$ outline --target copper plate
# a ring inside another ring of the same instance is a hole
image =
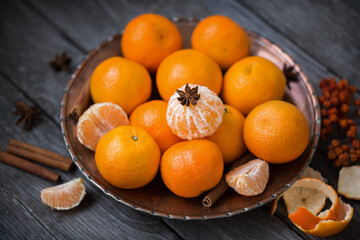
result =
[[[277,197],[292,185],[310,163],[318,143],[320,128],[320,111],[315,92],[305,75],[291,57],[283,52],[280,48],[264,38],[253,32],[248,31],[251,41],[251,54],[265,57],[273,62],[282,69],[284,64],[291,66],[295,66],[295,70],[299,73],[299,81],[290,83],[291,89],[286,89],[285,100],[294,104],[305,114],[310,126],[310,140],[306,150],[298,159],[286,164],[270,166],[270,178],[266,189],[262,194],[252,197],[240,196],[230,189],[210,208],[204,208],[201,203],[202,197],[190,199],[180,198],[169,191],[162,182],[159,175],[148,185],[139,189],[127,190],[117,188],[107,183],[101,176],[96,167],[94,159],[94,153],[81,145],[76,138],[76,124],[68,117],[78,95],[83,91],[88,91],[90,78],[95,67],[102,61],[110,57],[121,55],[120,43],[122,34],[115,35],[101,44],[87,56],[78,67],[65,89],[61,105],[61,120],[62,133],[67,147],[74,161],[83,174],[106,194],[118,201],[135,209],[158,216],[180,219],[206,219],[224,217],[246,212],[263,205]],[[184,40],[184,48],[190,48],[190,39],[192,31],[198,21],[193,18],[186,19],[174,18],[173,20],[179,28]]]

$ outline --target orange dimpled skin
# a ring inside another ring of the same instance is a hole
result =
[[[156,175],[159,167],[160,159],[160,150],[157,144],[150,134],[140,127],[132,126],[121,126],[110,131],[99,141],[95,154],[95,161],[99,172],[104,179],[111,184],[119,188],[130,189],[139,188],[149,183]]]
[[[274,100],[281,100],[285,94],[286,80],[284,75],[278,67],[270,61],[262,57],[256,56],[251,56],[240,60],[232,65],[225,74],[224,79],[224,83],[222,91],[222,96],[225,103],[235,107],[246,116],[254,108],[258,105],[267,101]]]
[[[203,139],[198,140],[184,141],[174,145],[167,150],[162,157],[161,162],[161,176],[166,186],[175,194],[181,197],[190,198],[196,197],[216,186],[219,182],[222,176],[224,167],[220,149],[211,141]]]
[[[147,70],[139,64],[133,61],[120,57],[111,57],[98,65],[92,74],[90,88],[92,98],[95,103],[104,102],[111,102],[117,104],[122,107],[127,114],[129,114],[139,105],[149,99],[152,89],[150,76]]]
[[[277,100],[273,100],[262,104],[253,109],[245,120],[244,127],[244,137],[245,143],[250,152],[262,159],[271,163],[278,164],[289,162],[294,160],[302,154],[308,145],[310,132],[307,120],[301,111],[295,106],[286,102]]]
[[[243,154],[246,152],[246,147],[244,142],[243,133],[243,128],[245,117],[235,108],[229,105],[225,105],[225,111],[222,122],[219,127],[214,134],[207,137],[207,139],[212,141],[217,144],[220,149],[222,153],[225,165],[231,164],[236,160]]]
[[[135,18],[128,23],[124,31],[121,42],[121,46],[124,57],[130,59],[139,63],[146,67],[151,73],[155,73],[162,60],[170,54],[177,50],[181,49],[182,45],[182,38],[180,33],[175,24],[165,17],[157,14],[144,14]]]
[[[250,53],[250,40],[244,29],[231,19],[227,17],[219,15],[215,15],[206,18],[199,23],[194,30],[192,35],[191,42],[193,48],[202,52],[213,58],[220,66],[224,71],[235,62],[249,55]]]
[[[190,84],[195,84],[205,86],[217,94],[220,93],[222,85],[222,73],[220,68],[214,60],[206,55],[196,50],[190,49],[185,49],[173,53],[166,58],[160,65],[157,72],[156,79],[157,87],[161,97],[166,101],[168,101],[175,91],[187,83]]]
[[[145,103],[137,107],[132,113],[130,117],[130,124],[136,126],[144,128],[155,140],[158,144],[162,153],[163,153],[171,146],[183,140],[174,134],[173,134],[170,128],[167,124],[166,119],[166,114],[168,103],[164,101],[160,100],[154,100]]]

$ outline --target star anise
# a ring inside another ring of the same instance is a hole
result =
[[[64,71],[69,71],[69,65],[71,62],[71,58],[64,52],[62,53],[57,53],[55,59],[50,61],[49,60],[49,64],[55,71],[66,70]]]
[[[34,106],[30,107],[24,103],[22,102],[15,102],[16,109],[13,113],[17,115],[19,115],[19,119],[17,120],[16,125],[17,125],[21,124],[25,122],[24,129],[26,130],[30,130],[31,127],[35,116],[36,115],[42,113]]]
[[[179,97],[177,98],[181,103],[183,105],[190,106],[190,102],[194,107],[197,103],[196,101],[200,99],[200,94],[198,94],[198,86],[191,88],[190,87],[188,84],[186,84],[185,89],[185,91],[179,90],[175,91],[178,93]]]
[[[295,70],[295,66],[288,66],[285,64],[283,68],[283,72],[286,78],[286,83],[288,88],[291,89],[290,82],[294,82],[298,81],[298,77],[299,73]]]

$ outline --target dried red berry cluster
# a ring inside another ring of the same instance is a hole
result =
[[[334,164],[336,167],[349,165],[350,162],[356,162],[360,157],[360,143],[358,139],[356,139],[357,133],[356,121],[348,117],[353,95],[357,90],[355,86],[349,85],[346,79],[342,79],[337,83],[333,77],[328,79],[321,79],[319,86],[322,91],[322,96],[319,97],[319,101],[321,105],[322,124],[321,133],[321,139],[325,140],[328,134],[333,133],[333,127],[339,126],[340,131],[345,131],[346,135],[341,144],[340,140],[334,139],[328,147],[329,150],[328,155],[329,159],[334,160]],[[356,98],[353,104],[358,107],[360,106],[360,100]],[[358,114],[360,117],[360,109],[358,109]],[[350,144],[346,144],[350,142]]]
[[[336,139],[334,139],[331,143],[328,148],[329,149],[328,154],[328,158],[332,160],[334,160],[334,166],[338,167],[342,165],[343,166],[347,166],[351,162],[356,162],[359,158],[360,160],[360,142],[358,139],[354,139],[351,143],[352,147],[350,147],[346,144],[344,144],[340,145],[340,141]]]

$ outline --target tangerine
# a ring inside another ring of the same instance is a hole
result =
[[[192,47],[197,50],[206,54],[214,59],[224,71],[234,63],[250,54],[250,40],[245,30],[231,19],[225,16],[215,15],[206,18],[199,22],[193,31],[191,39]]]
[[[167,123],[174,134],[183,139],[191,140],[197,138],[202,138],[213,134],[221,124],[224,111],[224,107],[220,98],[213,92],[206,87],[198,85],[186,84],[176,91],[171,97],[169,101],[166,115]]]
[[[176,136],[171,130],[166,121],[166,114],[168,103],[164,101],[160,100],[153,100],[138,106],[132,113],[130,117],[130,125],[142,127],[144,129],[153,137],[159,146],[162,153],[163,153],[171,146],[183,140]]]
[[[99,142],[95,154],[95,160],[97,168],[103,178],[111,184],[119,188],[130,189],[139,188],[149,183],[156,175],[159,167],[160,159],[160,150],[157,144],[150,134],[140,127],[132,126],[121,126],[112,130],[103,136]]]
[[[214,60],[208,56],[196,50],[190,49],[183,49],[173,53],[163,60],[157,71],[156,79],[157,87],[161,97],[166,101],[168,101],[175,91],[187,83],[200,85],[208,88],[217,94],[219,94],[222,86],[222,73],[220,68]]]
[[[175,194],[181,197],[190,198],[196,197],[216,186],[219,182],[222,176],[224,166],[220,149],[218,148],[216,144],[208,140],[202,139],[197,140],[183,141],[172,146],[162,155],[160,169],[162,178],[166,186]]]
[[[100,63],[95,69],[91,78],[90,89],[92,98],[95,103],[104,102],[111,102],[117,104],[122,107],[127,114],[130,114],[135,107],[149,99],[152,89],[152,85],[150,76],[146,69],[141,65],[133,61],[120,57],[112,57]]]
[[[129,125],[128,117],[124,111],[121,107],[115,104],[108,102],[103,103],[98,103],[94,104],[87,109],[80,117],[76,127],[77,138],[81,144],[90,149],[95,151],[97,145],[102,136],[104,136],[106,133],[115,128],[122,125]]]
[[[261,104],[252,110],[245,120],[244,127],[244,137],[245,143],[250,152],[251,152],[258,157],[271,163],[278,164],[289,162],[296,159],[298,157],[303,153],[307,146],[309,141],[309,125],[304,115],[298,108],[291,104],[280,100],[274,100]]]
[[[139,63],[146,67],[151,73],[155,73],[159,65],[165,57],[177,50],[181,49],[182,45],[182,38],[180,33],[175,24],[165,17],[157,14],[142,14],[129,22],[124,31],[121,42],[121,46],[124,57]]]
[[[283,98],[285,92],[286,80],[284,75],[278,67],[270,61],[260,56],[251,56],[242,59],[233,64],[226,72],[224,78],[224,83],[222,91],[222,96],[225,103],[235,107],[246,116],[254,108],[258,105],[267,101],[274,100],[279,100]]]
[[[224,105],[225,112],[223,116],[222,122],[219,127],[215,132],[215,133],[207,137],[207,139],[212,141],[217,144],[221,151],[223,156],[224,164],[227,165],[232,163],[242,155],[246,152],[246,147],[243,136],[243,128],[245,117],[235,108],[229,105]]]

